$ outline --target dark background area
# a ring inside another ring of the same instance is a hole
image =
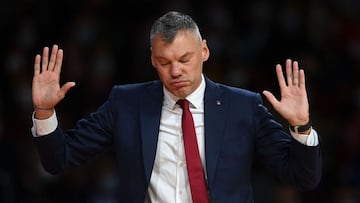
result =
[[[23,202],[51,203],[66,202],[113,203],[117,184],[112,154],[101,157],[88,164],[58,176],[52,176],[43,171],[30,134],[32,109],[31,90],[34,57],[46,46],[57,44],[65,50],[61,82],[74,81],[78,84],[67,95],[57,108],[60,125],[65,128],[72,127],[78,119],[95,110],[107,97],[111,87],[115,84],[131,83],[157,79],[157,75],[150,62],[149,37],[150,26],[156,18],[170,10],[182,11],[191,15],[198,24],[211,52],[210,59],[205,64],[204,73],[215,81],[260,92],[266,88],[278,95],[278,85],[275,73],[275,63],[284,64],[286,58],[298,60],[301,67],[305,70],[313,123],[321,138],[323,153],[323,177],[319,187],[312,191],[298,191],[290,186],[281,184],[257,167],[254,174],[254,188],[255,202],[286,203],[303,203],[322,202],[347,203],[360,202],[360,104],[360,0],[268,1],[225,1],[217,0],[203,1],[168,1],[160,0],[130,1],[92,0],[86,1],[2,0],[0,4],[0,26],[1,38],[0,59],[1,63],[0,74],[0,203]]]

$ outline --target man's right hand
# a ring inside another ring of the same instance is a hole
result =
[[[53,45],[51,52],[50,59],[49,58],[49,48],[44,46],[42,57],[38,53],[35,58],[34,69],[34,75],[32,85],[32,100],[35,112],[35,117],[38,119],[45,119],[50,117],[54,113],[54,109],[57,104],[64,98],[69,89],[75,86],[75,82],[69,82],[65,83],[61,88],[60,85],[60,75],[63,57],[63,50],[59,49],[57,45]]]

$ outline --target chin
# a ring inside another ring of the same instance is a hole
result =
[[[175,96],[179,97],[180,98],[185,98],[191,93],[189,93],[186,91],[177,91]]]

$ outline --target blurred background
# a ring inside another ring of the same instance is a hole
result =
[[[122,1],[100,0],[67,0],[57,1],[35,0],[1,0],[0,5],[0,33],[1,38],[0,59],[1,63],[0,74],[0,203],[22,202],[53,203],[63,202],[106,203],[115,202],[118,183],[112,153],[96,159],[88,164],[57,176],[52,176],[43,171],[30,134],[32,110],[31,91],[34,57],[46,46],[57,44],[65,50],[61,82],[74,81],[78,84],[56,108],[62,128],[72,127],[78,119],[87,115],[105,101],[113,84],[123,84],[157,79],[157,75],[150,62],[149,31],[154,20],[169,10],[177,10],[190,14],[198,24],[211,52],[210,60],[205,63],[204,72],[215,81],[260,92],[267,89],[279,95],[275,69],[277,63],[284,64],[286,58],[297,60],[306,73],[312,120],[321,137],[323,153],[323,177],[319,187],[312,191],[303,192],[279,183],[265,172],[255,166],[254,181],[255,202],[278,203],[307,203],[318,202],[351,203],[360,202],[360,71],[360,0],[269,1],[261,0],[246,1],[202,0],[195,1],[155,0]]]

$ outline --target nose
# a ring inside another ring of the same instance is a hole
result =
[[[173,63],[170,70],[170,73],[172,77],[177,77],[181,75],[181,68],[180,64],[174,63]]]

